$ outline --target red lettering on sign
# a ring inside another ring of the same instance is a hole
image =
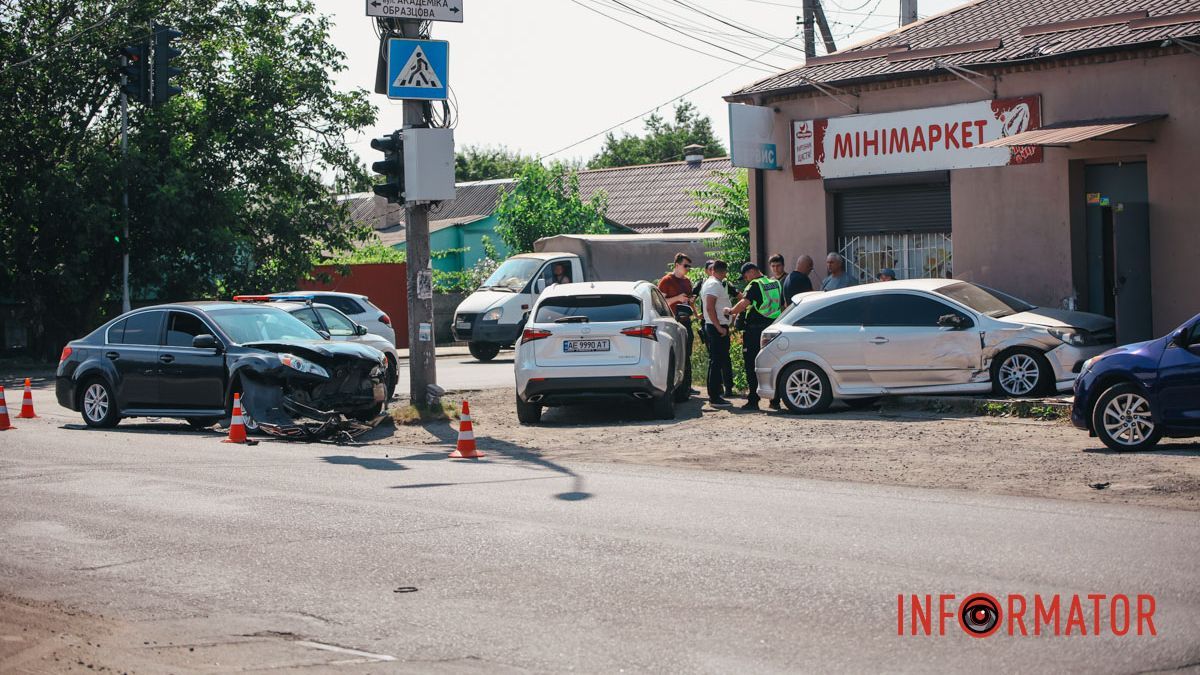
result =
[[[985,142],[985,129],[987,122],[986,120],[977,120],[973,122],[977,130],[977,136],[980,142]]]
[[[945,147],[949,149],[952,143],[956,149],[959,147],[957,135],[959,124],[956,122],[952,124],[950,123],[945,123],[945,132],[944,136],[945,140]]]
[[[924,133],[924,128],[918,125],[914,130],[911,143],[911,151],[915,152],[918,148],[923,151],[928,150],[926,143]]]
[[[942,127],[939,125],[930,125],[928,129],[928,138],[929,148],[931,151],[942,138]]]
[[[890,133],[890,146],[892,152],[905,153],[910,153],[908,128],[893,128]]]
[[[963,148],[970,148],[975,146],[971,139],[971,126],[967,120],[961,122],[961,144]]]
[[[852,156],[853,150],[852,141],[849,134],[841,133],[835,135],[834,148],[834,159]]]
[[[879,137],[880,133],[878,129],[871,131],[869,137],[865,132],[864,135],[861,154],[866,155],[871,153],[871,149],[873,148],[874,154],[879,154]]]

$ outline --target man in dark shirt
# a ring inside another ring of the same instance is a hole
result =
[[[693,351],[694,337],[692,318],[691,302],[694,297],[692,285],[687,275],[692,266],[692,260],[685,254],[681,252],[675,256],[672,272],[664,276],[657,285],[667,301],[669,307],[676,318],[687,330],[685,362],[685,377],[688,389],[691,390],[692,376],[691,356]]]
[[[796,262],[795,270],[789,273],[783,281],[784,298],[787,304],[791,303],[793,298],[796,294],[813,291],[814,289],[810,276],[814,266],[814,260],[809,255],[801,255]]]

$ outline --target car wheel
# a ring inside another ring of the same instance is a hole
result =
[[[390,355],[387,356],[388,368],[386,375],[385,393],[388,401],[393,398],[398,382],[398,368],[395,359]]]
[[[815,414],[823,412],[828,409],[833,400],[832,389],[827,376],[820,368],[809,362],[799,362],[788,365],[780,375],[780,386],[783,402],[791,412],[801,414]]]
[[[481,362],[487,362],[493,360],[499,354],[500,346],[494,343],[481,343],[469,343],[468,347],[471,355]]]
[[[517,413],[518,419],[521,424],[535,424],[541,422],[542,410],[542,406],[536,403],[531,403],[523,401],[518,395],[516,401]]]
[[[241,413],[243,425],[248,433],[255,432],[259,429],[258,423],[251,415],[243,403],[241,406]],[[231,393],[227,410],[227,415],[224,419],[224,426],[227,427],[231,424],[233,399]],[[240,380],[235,386],[233,393],[237,393],[244,398],[244,393],[241,388]]]
[[[220,422],[222,418],[212,417],[206,417],[204,418],[187,418],[186,422],[194,429],[200,430],[207,429]]]
[[[1005,352],[992,363],[992,380],[995,393],[1006,396],[1019,397],[1042,394],[1048,387],[1051,376],[1051,369],[1043,354],[1031,348],[1017,348]]]
[[[878,404],[882,397],[867,397],[865,398],[843,399],[843,402],[849,407],[856,410],[869,408]]]
[[[101,379],[93,379],[86,382],[80,395],[80,408],[85,422],[88,426],[98,428],[113,428],[119,423],[120,419],[114,394],[107,382]]]
[[[664,393],[653,400],[652,407],[654,418],[666,420],[675,419],[675,392],[676,388],[675,377],[675,359],[672,353],[669,364],[667,385]]]
[[[380,415],[384,407],[384,403],[380,402],[355,411],[350,416],[357,420],[364,422],[370,422]]]
[[[1106,390],[1099,398],[1092,411],[1092,426],[1097,435],[1106,446],[1117,451],[1139,451],[1151,448],[1160,440],[1162,432],[1153,419],[1149,402],[1134,384],[1120,383]]]

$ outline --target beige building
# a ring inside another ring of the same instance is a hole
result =
[[[861,279],[871,279],[883,267],[895,267],[901,278],[946,276],[983,283],[1044,306],[1072,307],[1116,317],[1121,343],[1163,334],[1200,311],[1200,81],[1200,0],[1135,0],[1117,5],[1099,0],[979,0],[835,54],[810,59],[805,66],[761,80],[726,97],[732,103],[764,106],[772,111],[769,139],[778,168],[751,170],[752,249],[756,256],[843,253]]]

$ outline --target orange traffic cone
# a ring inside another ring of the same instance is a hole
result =
[[[235,392],[228,438],[222,441],[222,443],[232,443],[243,444],[247,443],[247,436],[243,419],[239,393]]]
[[[31,388],[30,378],[25,378],[24,383],[24,391],[22,405],[21,409],[17,417],[25,419],[32,419],[37,417],[34,411]]]
[[[11,425],[5,401],[4,388],[0,385],[0,431],[14,429],[15,427]]]
[[[469,412],[468,402],[464,400],[460,417],[459,431],[456,450],[449,455],[450,458],[475,458],[484,457],[485,455],[477,450],[474,436],[472,423]]]

